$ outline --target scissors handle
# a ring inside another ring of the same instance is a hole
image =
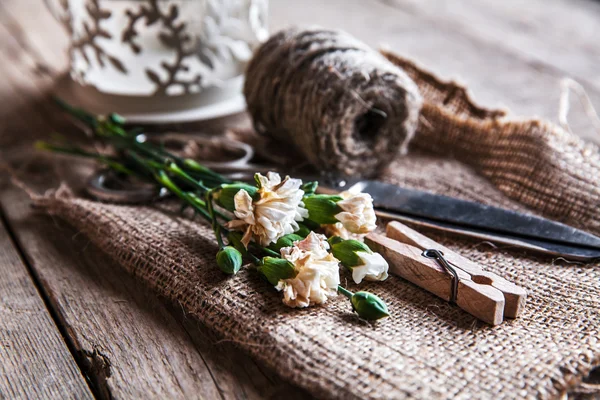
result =
[[[222,137],[192,137],[174,134],[168,134],[159,138],[148,137],[144,134],[140,134],[135,139],[141,142],[151,141],[176,151],[181,150],[190,142],[194,142],[201,146],[216,146],[223,150],[228,150],[234,157],[224,161],[201,161],[202,165],[222,174],[232,180],[252,182],[256,172],[264,173],[278,169],[276,168],[249,164],[255,153],[253,147],[238,140]],[[93,197],[99,200],[113,203],[136,204],[155,201],[166,196],[167,192],[160,189],[157,185],[147,184],[127,184],[117,177],[112,171],[104,169],[96,172],[87,182],[87,192]]]
[[[91,196],[101,201],[116,203],[133,204],[145,203],[157,200],[164,197],[169,193],[162,191],[159,187],[149,184],[134,184],[129,188],[125,188],[125,183],[115,175],[113,171],[106,169],[98,171],[91,176],[87,183],[86,190]]]
[[[137,142],[149,142],[168,150],[176,153],[184,150],[188,144],[192,143],[201,146],[205,146],[209,148],[216,148],[227,151],[232,156],[228,159],[223,161],[208,161],[202,160],[202,165],[217,171],[236,167],[240,168],[248,164],[255,154],[253,147],[241,141],[225,137],[213,136],[190,136],[190,134],[186,134],[166,133],[159,136],[148,136],[143,133],[136,136]]]

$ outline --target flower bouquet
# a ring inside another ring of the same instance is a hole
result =
[[[369,194],[344,192],[334,195],[316,193],[319,182],[306,182],[273,172],[254,175],[254,183],[233,181],[192,159],[173,154],[161,146],[145,140],[139,129],[126,127],[124,119],[118,115],[95,116],[58,100],[59,106],[93,131],[93,137],[111,146],[113,150],[108,154],[92,151],[62,143],[37,142],[37,148],[45,150],[92,158],[105,165],[120,177],[154,183],[177,197],[182,203],[182,210],[190,208],[212,226],[219,248],[216,257],[216,265],[226,274],[235,275],[245,263],[260,274],[282,294],[284,305],[299,308],[325,303],[327,299],[340,293],[349,299],[355,312],[363,319],[376,320],[389,316],[388,308],[380,298],[366,291],[353,293],[340,285],[340,265],[350,270],[354,281],[358,284],[364,280],[383,281],[388,277],[388,264],[381,255],[371,250],[361,239],[376,228],[376,219],[371,198]]]

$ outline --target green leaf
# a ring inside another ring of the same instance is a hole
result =
[[[255,173],[254,178],[254,179],[256,183],[256,186],[259,190],[262,187],[261,182],[259,178],[259,175],[261,174]]]

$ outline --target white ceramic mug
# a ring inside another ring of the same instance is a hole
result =
[[[94,109],[107,108],[126,114],[135,113],[177,111],[214,104],[240,95],[244,67],[256,45],[267,38],[267,0],[45,0],[53,14],[64,23],[70,35],[70,75],[79,103]]]

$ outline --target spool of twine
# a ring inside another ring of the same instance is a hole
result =
[[[244,91],[249,110],[256,130],[292,145],[320,170],[348,175],[373,176],[386,166],[400,153],[404,153],[416,129],[422,99],[415,83],[399,68],[362,42],[343,32],[319,29],[288,29],[275,34],[257,50],[247,69]]]

